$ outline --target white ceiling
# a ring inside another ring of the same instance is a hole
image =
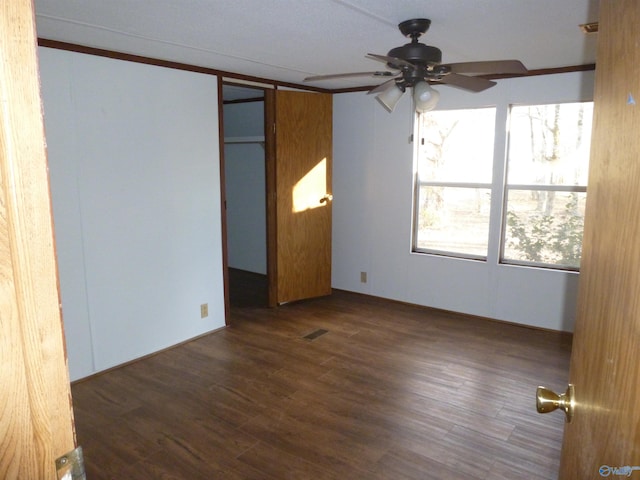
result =
[[[443,63],[466,61],[519,59],[530,69],[553,68],[595,63],[595,36],[585,36],[577,25],[598,20],[596,0],[35,0],[38,37],[184,63],[284,82],[302,84],[305,77],[312,75],[381,70],[385,65],[365,58],[366,53],[385,54],[392,48],[408,42],[397,29],[397,23],[412,18],[428,18],[432,20],[431,28],[420,40],[443,50]],[[310,85],[327,88],[346,88],[374,84],[383,81],[367,77],[316,82]]]

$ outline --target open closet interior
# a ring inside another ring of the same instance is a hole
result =
[[[229,293],[231,306],[267,306],[266,195],[265,141],[264,122],[265,115],[264,90],[260,88],[223,84],[223,97],[224,149],[227,228],[227,248],[229,276]]]

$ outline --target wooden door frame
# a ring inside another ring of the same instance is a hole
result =
[[[268,306],[273,308],[279,306],[278,281],[277,222],[277,209],[278,205],[277,194],[276,137],[276,102],[278,88],[276,84],[271,88],[226,81],[218,75],[219,134],[220,138],[220,165],[222,234],[225,308],[225,325],[231,324],[230,311],[228,266],[227,219],[225,180],[224,127],[223,84],[246,86],[250,88],[262,89],[264,96],[264,125],[265,169],[266,211],[266,253],[268,296]]]
[[[267,268],[268,290],[268,306],[273,308],[278,306],[278,290],[277,286],[278,282],[277,257],[277,222],[276,167],[275,113],[276,89],[271,89],[265,90],[265,106],[264,111],[265,117],[264,121],[265,129],[265,165],[267,202],[266,206],[267,226]]]
[[[225,325],[230,325],[230,301],[229,286],[228,263],[228,255],[226,201],[225,163],[224,144],[223,85],[223,78],[219,75],[217,76],[218,114],[219,157],[220,181],[221,209],[221,233],[222,255],[223,279],[224,299],[225,321]]]

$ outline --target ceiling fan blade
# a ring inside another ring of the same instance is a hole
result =
[[[393,68],[397,68],[399,69],[403,66],[408,67],[412,69],[416,69],[416,66],[410,62],[400,58],[368,53],[366,57],[369,58],[386,63]]]
[[[395,84],[396,80],[395,78],[384,82],[381,84],[368,91],[367,94],[372,94],[381,92],[386,90]]]
[[[322,75],[306,77],[304,80],[305,82],[309,81],[324,80],[339,78],[345,78],[362,76],[385,77],[395,76],[396,74],[392,72],[388,71],[376,71],[372,72],[360,72],[348,73],[336,74]]]
[[[439,79],[434,81],[475,92],[480,92],[496,85],[496,82],[482,78],[462,75],[451,73],[450,74],[444,75]]]
[[[528,72],[525,66],[518,60],[503,60],[499,61],[464,62],[447,64],[443,65],[449,67],[452,73],[458,73],[479,75],[490,74],[524,74]]]

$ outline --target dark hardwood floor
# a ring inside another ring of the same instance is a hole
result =
[[[544,416],[535,413],[535,389],[540,383],[563,392],[567,382],[570,342],[569,336],[446,313],[338,291],[331,296],[270,309],[258,305],[256,292],[247,292],[247,299],[232,308],[232,326],[191,342],[72,386],[78,442],[83,446],[88,479],[314,479],[441,479],[556,479],[564,417],[558,412]],[[328,331],[311,341],[303,337],[320,329]],[[245,278],[246,286],[259,278]]]
[[[246,307],[266,307],[268,304],[268,288],[266,276],[237,269],[228,268],[229,278],[229,292],[230,302],[233,307],[241,308]]]

